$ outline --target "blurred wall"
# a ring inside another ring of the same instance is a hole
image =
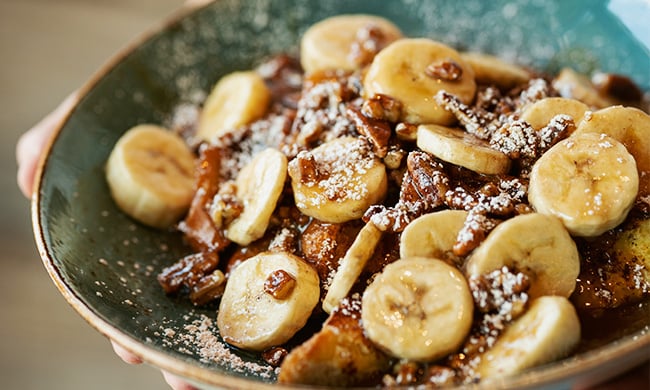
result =
[[[0,178],[2,194],[0,198],[0,389],[163,389],[167,387],[158,371],[150,367],[136,367],[125,364],[113,353],[107,340],[90,326],[70,308],[47,275],[36,250],[31,229],[29,203],[20,193],[16,185],[16,166],[14,150],[18,136],[54,108],[60,100],[83,83],[111,56],[140,34],[157,26],[184,2],[178,0],[0,0]]]

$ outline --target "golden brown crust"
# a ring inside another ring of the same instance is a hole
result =
[[[389,358],[379,350],[364,336],[360,321],[360,299],[345,299],[326,321],[322,329],[303,344],[291,351],[283,361],[278,378],[278,383],[330,386],[355,386],[368,385],[376,381],[389,368]]]

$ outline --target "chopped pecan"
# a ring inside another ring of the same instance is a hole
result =
[[[291,177],[300,181],[301,183],[306,184],[315,183],[326,177],[324,172],[322,172],[313,154],[308,151],[301,151],[289,164],[289,169],[291,173]]]
[[[461,66],[455,61],[451,59],[445,59],[445,60],[433,62],[426,67],[424,72],[426,76],[434,79],[438,79],[446,81],[457,81],[461,79],[463,74],[463,70]]]
[[[516,120],[505,124],[491,134],[489,142],[491,147],[502,152],[512,159],[534,159],[538,156],[539,150],[539,139],[536,130],[529,124],[522,120]]]
[[[274,347],[268,350],[267,350],[262,353],[262,359],[269,364],[274,367],[279,367],[284,359],[289,353],[287,349],[280,347]]]
[[[515,271],[504,266],[500,269],[494,271],[490,273],[476,277],[470,277],[468,281],[475,303],[475,307],[482,313],[488,313],[493,312],[510,315],[513,319],[520,314],[520,310],[528,300],[528,296],[527,292],[530,287],[530,278],[523,273]],[[522,304],[514,305],[515,301]]]
[[[413,179],[413,186],[417,192],[421,200],[426,203],[426,208],[430,210],[443,204],[445,195],[449,188],[449,179],[442,164],[434,160],[429,154],[418,151],[414,151],[409,154],[407,158],[407,168],[409,173]]]
[[[373,146],[373,152],[377,157],[381,158],[385,157],[388,151],[388,144],[391,134],[391,128],[387,121],[370,118],[362,114],[360,110],[349,103],[346,108],[347,117],[354,123],[359,133],[369,139]]]
[[[423,202],[418,202],[400,201],[395,206],[388,208],[382,205],[373,205],[367,210],[363,217],[363,222],[372,222],[380,231],[395,233],[402,232],[411,221],[427,212]]]
[[[470,133],[481,139],[487,140],[493,132],[499,127],[494,123],[497,118],[494,113],[477,109],[473,109],[462,102],[455,96],[441,89],[435,96],[436,103],[446,110],[454,114],[462,126]]]
[[[393,206],[388,208],[382,205],[371,206],[362,217],[365,222],[371,221],[380,230],[394,233],[402,231],[414,219],[444,204],[445,200],[445,195],[448,191],[448,178],[441,165],[425,152],[413,151],[407,156],[407,170],[403,178],[398,202]]]
[[[222,230],[217,227],[206,209],[207,193],[206,189],[198,188],[189,210],[187,217],[179,223],[178,228],[184,235],[185,238],[195,251],[217,253],[226,248],[230,242],[225,236]]]
[[[499,116],[508,115],[514,112],[516,105],[511,97],[502,95],[499,89],[495,87],[488,86],[480,89],[477,93],[475,105],[473,106],[481,112],[485,111],[488,112],[492,112]]]
[[[202,277],[192,288],[189,297],[191,301],[194,305],[203,305],[209,303],[209,302],[222,296],[225,289],[226,278],[221,270],[216,270],[211,273]]]
[[[573,118],[567,115],[560,114],[553,117],[545,127],[539,130],[538,134],[539,138],[539,142],[540,156],[552,146],[561,140],[565,138],[575,130],[576,126]]]
[[[218,193],[214,197],[209,205],[209,212],[216,227],[220,229],[224,226],[227,226],[229,223],[240,215],[244,207],[242,202],[236,197],[236,187],[233,181],[228,181],[222,185]]]
[[[402,113],[402,103],[398,100],[387,95],[381,94],[376,94],[363,102],[361,108],[361,112],[366,116],[370,118],[387,121],[391,123],[396,123],[399,119]]]
[[[551,97],[556,95],[556,93],[552,87],[549,82],[542,78],[536,78],[530,80],[525,89],[521,91],[517,99],[517,108],[520,109],[530,104],[547,97]]]
[[[266,278],[264,285],[264,291],[278,300],[285,300],[291,295],[296,285],[296,279],[291,274],[284,270],[280,269],[273,272]]]
[[[484,211],[478,208],[474,208],[470,210],[462,228],[458,233],[456,242],[452,248],[454,255],[461,257],[468,255],[473,250],[479,246],[485,239],[490,231],[498,224],[498,220],[488,217]]]
[[[397,124],[395,128],[395,132],[398,138],[405,141],[416,141],[417,135],[418,125],[402,122]]]
[[[172,265],[163,269],[163,270],[156,278],[166,293],[170,294],[178,292],[183,285],[187,287],[191,288],[202,278],[208,273],[213,271],[217,267],[219,260],[219,256],[213,253],[207,252],[201,252],[193,254],[187,255]]]

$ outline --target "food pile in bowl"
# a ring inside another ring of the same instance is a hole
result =
[[[650,118],[644,111],[643,93],[627,76],[602,73],[592,80],[567,68],[555,75],[544,74],[482,53],[460,52],[442,42],[420,37],[407,37],[388,19],[358,14],[330,17],[310,27],[301,38],[299,57],[280,52],[256,68],[224,75],[211,91],[192,124],[168,130],[154,124],[135,126],[120,138],[107,161],[106,176],[114,200],[125,213],[149,227],[178,229],[194,252],[161,270],[157,280],[167,294],[185,296],[196,305],[218,304],[217,324],[221,338],[234,348],[259,353],[268,364],[278,368],[279,383],[337,386],[461,385],[513,374],[566,357],[579,349],[589,320],[631,307],[647,307],[650,290]]]

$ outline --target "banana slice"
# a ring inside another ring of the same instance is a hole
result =
[[[458,210],[444,210],[421,216],[411,222],[403,231],[400,238],[400,258],[421,257],[442,259],[452,264],[459,264],[461,260],[453,252],[453,247],[457,240],[459,232],[463,227],[468,214],[466,211]]]
[[[478,138],[467,132],[457,128],[453,128],[432,124],[418,126],[417,135],[417,147],[445,161],[462,166],[476,172],[486,174],[506,174],[510,168],[511,161],[507,155],[493,148],[485,141]]]
[[[588,77],[577,72],[570,68],[563,68],[558,74],[552,82],[552,86],[559,92],[562,97],[579,100],[592,107],[599,108],[603,108],[612,105],[613,102],[600,94],[589,79]]]
[[[231,271],[219,307],[217,323],[221,335],[227,343],[246,350],[261,351],[273,346],[277,346],[286,342],[305,325],[319,299],[320,291],[318,275],[313,268],[297,256],[284,252],[264,252],[246,260]]]
[[[197,137],[202,140],[209,141],[219,137],[233,130],[238,127],[252,122],[265,114],[271,98],[271,94],[262,77],[253,71],[241,71],[229,74],[220,79],[208,96],[200,113],[197,132]]]
[[[384,48],[374,59],[363,80],[366,96],[370,97],[377,94],[384,94],[402,102],[403,106],[401,121],[414,124],[429,123],[449,125],[455,122],[455,116],[436,103],[434,97],[438,91],[444,90],[457,97],[465,104],[469,104],[474,97],[476,90],[473,70],[461,57],[457,51],[443,44],[429,39],[418,38],[416,39],[401,39]]]
[[[352,71],[360,68],[365,62],[369,60],[386,45],[402,37],[401,31],[392,22],[377,16],[357,14],[331,17],[313,25],[306,31],[301,40],[300,62],[305,72],[309,74],[318,71],[340,69]],[[367,56],[371,58],[363,58]]]
[[[540,213],[553,215],[559,218],[571,234],[579,236],[597,236],[618,225],[623,221],[634,204],[639,184],[639,177],[633,156],[629,154],[624,145],[605,134],[585,133],[574,135],[560,142],[547,151],[535,164],[531,172],[528,199],[535,210]]]
[[[462,52],[461,56],[465,62],[471,66],[475,73],[475,78],[478,84],[495,85],[503,90],[508,90],[520,85],[528,82],[532,76],[526,69],[512,63],[506,62],[497,57],[488,54],[476,52]]]
[[[548,125],[551,120],[557,115],[563,114],[571,117],[576,125],[581,121],[587,111],[589,111],[589,106],[576,99],[572,99],[559,97],[550,97],[539,100],[525,108],[522,113],[520,119],[531,125],[535,130],[539,130]]]
[[[650,116],[637,108],[618,106],[614,106],[596,111],[585,116],[583,120],[579,123],[574,134],[588,133],[604,133],[614,138],[623,144],[627,149],[629,153],[633,155],[636,162],[639,175],[639,197],[645,197],[650,196]]]
[[[441,260],[426,258],[410,258],[399,260],[386,266],[383,270],[365,290],[362,300],[362,321],[368,337],[377,345],[395,357],[417,361],[433,361],[457,350],[469,333],[473,316],[473,300],[465,278],[457,269]]]
[[[236,194],[243,204],[243,212],[227,226],[225,234],[228,239],[240,245],[247,245],[263,236],[267,228],[273,212],[282,193],[287,173],[287,159],[285,155],[275,149],[269,148],[260,153],[239,172],[236,181]]]
[[[118,141],[112,150],[106,165],[106,177],[112,197],[122,211],[143,224],[161,229],[169,227],[177,221],[188,209],[194,194],[194,156],[182,138],[166,129],[153,125],[139,125],[126,132]]]
[[[503,222],[490,232],[482,244],[474,251],[465,264],[465,271],[468,277],[476,277],[500,269],[505,266],[520,272],[524,272],[531,280],[531,286],[528,293],[531,298],[547,295],[558,295],[566,297],[570,296],[574,289],[580,268],[580,261],[578,251],[574,242],[560,221],[556,217],[535,213],[530,213],[516,216]]]
[[[387,189],[387,177],[384,164],[372,152],[370,147],[364,140],[353,137],[342,137],[328,142],[310,151],[302,152],[288,164],[294,196],[295,204],[302,213],[322,221],[332,223],[340,223],[360,218],[369,206],[380,202],[385,196]]]
[[[381,231],[375,227],[373,223],[368,222],[360,231],[355,240],[342,259],[329,287],[328,291],[323,302],[323,310],[329,314],[339,305],[340,301],[348,295],[352,287],[357,281],[367,262],[371,257],[382,235]]]
[[[579,343],[581,335],[580,323],[575,309],[567,298],[558,296],[544,296],[535,299],[525,313],[506,328],[504,332],[498,339],[492,348],[482,355],[475,371],[483,378],[500,378],[506,375],[512,375],[532,367],[551,362],[568,355]]]

